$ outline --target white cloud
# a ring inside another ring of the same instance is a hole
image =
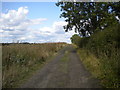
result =
[[[32,19],[28,19],[27,16],[27,15],[29,11],[27,7],[21,7],[19,8],[17,9],[19,10],[9,10],[7,14],[2,13],[1,16],[0,20],[1,22],[1,28],[7,30],[7,29],[10,30],[15,29],[13,30],[17,29],[21,29],[19,30],[24,29],[26,29],[31,25],[39,24],[43,21],[48,20],[45,18]]]
[[[53,24],[53,28],[57,34],[58,32],[59,34],[64,33],[63,30],[63,26],[67,24],[67,22],[61,21],[57,22],[54,22]]]
[[[65,29],[64,31],[63,26],[67,24],[66,22],[62,21],[56,21],[52,23],[54,24],[50,26],[52,27],[43,27],[35,30],[33,29],[32,28],[30,33],[29,31],[29,35],[32,35],[33,36],[35,41],[40,42],[65,42],[70,43],[70,38],[74,33],[75,35],[74,31],[65,32]]]
[[[30,26],[38,24],[41,24],[41,22],[47,20],[46,18],[29,19],[28,20],[27,16],[29,12],[28,8],[26,7],[21,7],[19,8],[17,9],[19,10],[10,10],[6,13],[1,13],[0,22],[1,26],[0,24],[0,33],[3,41],[0,41],[1,42],[5,42],[5,41],[7,37],[7,41],[11,41],[11,39],[16,39],[16,40],[20,38],[20,36],[25,36],[29,31]],[[12,38],[9,36],[13,36]]]
[[[58,21],[52,22],[54,23],[50,26],[52,27],[46,27],[48,26],[44,27],[38,28],[37,29],[31,28],[31,26],[41,24],[41,22],[47,20],[46,18],[42,18],[32,19],[27,18],[27,16],[29,12],[28,8],[26,7],[22,7],[18,8],[18,10],[9,10],[7,14],[3,13],[2,12],[0,20],[1,24],[0,29],[1,27],[0,33],[2,34],[1,36],[3,41],[0,42],[12,42],[13,40],[15,41],[19,40],[21,41],[38,42],[66,42],[70,43],[70,38],[74,33],[74,31],[67,32],[65,33],[64,29],[63,31],[63,26],[67,24],[66,22],[62,21]]]
[[[16,26],[17,26],[23,22],[25,22],[26,18],[26,14],[27,15],[29,11],[28,11],[27,7],[21,7],[19,8],[17,9],[19,10],[9,10],[7,14],[2,13],[1,16],[0,22],[1,20],[3,27],[3,28],[7,26],[11,27]]]

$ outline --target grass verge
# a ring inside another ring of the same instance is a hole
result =
[[[56,52],[52,57],[50,57],[45,61],[47,62],[39,63],[35,64],[34,67],[29,68],[29,71],[27,72],[23,71],[23,73],[19,78],[19,82],[18,82],[14,84],[14,88],[18,88],[19,87],[24,83],[31,77],[36,73],[37,73],[38,70],[42,69],[42,67],[51,61],[57,54]]]
[[[119,81],[118,76],[115,71],[112,67],[111,65],[112,65],[115,63],[111,64],[110,59],[106,57],[106,58],[104,57],[98,58],[93,54],[89,52],[89,51],[82,48],[79,48],[77,52],[80,58],[80,59],[88,70],[92,73],[92,75],[100,80],[100,84],[105,88],[118,88],[119,84]]]

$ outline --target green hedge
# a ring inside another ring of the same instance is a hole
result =
[[[119,67],[120,59],[119,61],[120,57],[120,34],[119,36],[120,28],[120,24],[114,24],[110,26],[101,31],[99,29],[99,32],[93,34],[92,36],[88,37],[81,38],[78,36],[76,36],[77,38],[72,37],[72,42],[78,46],[78,47],[88,51],[93,54],[99,59],[102,66],[101,67],[103,71],[102,70],[103,74],[103,78],[101,78],[104,82],[102,83],[106,85],[105,87],[118,87],[119,85],[120,79],[119,81],[120,75],[120,65]],[[107,84],[106,83],[107,81]]]

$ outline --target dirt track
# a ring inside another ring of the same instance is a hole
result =
[[[71,45],[69,46],[68,46],[62,49],[54,59],[43,67],[40,71],[39,69],[38,72],[31,77],[28,81],[21,86],[21,88],[100,88],[101,86],[99,85],[99,81],[97,79],[93,78],[91,74],[86,70],[82,63],[79,59],[76,53],[76,51]],[[65,58],[66,51],[67,53],[67,60],[63,60],[64,56]]]

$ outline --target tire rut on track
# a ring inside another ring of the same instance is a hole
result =
[[[85,68],[81,61],[80,61],[75,49],[74,49],[72,45],[68,45],[70,46],[67,46],[58,52],[58,55],[52,60],[36,73],[26,82],[20,87],[23,88],[100,88],[101,86],[99,84],[99,80],[96,79],[92,77],[92,76]],[[68,52],[67,56],[67,60],[63,62],[62,60],[65,56],[66,52]]]

